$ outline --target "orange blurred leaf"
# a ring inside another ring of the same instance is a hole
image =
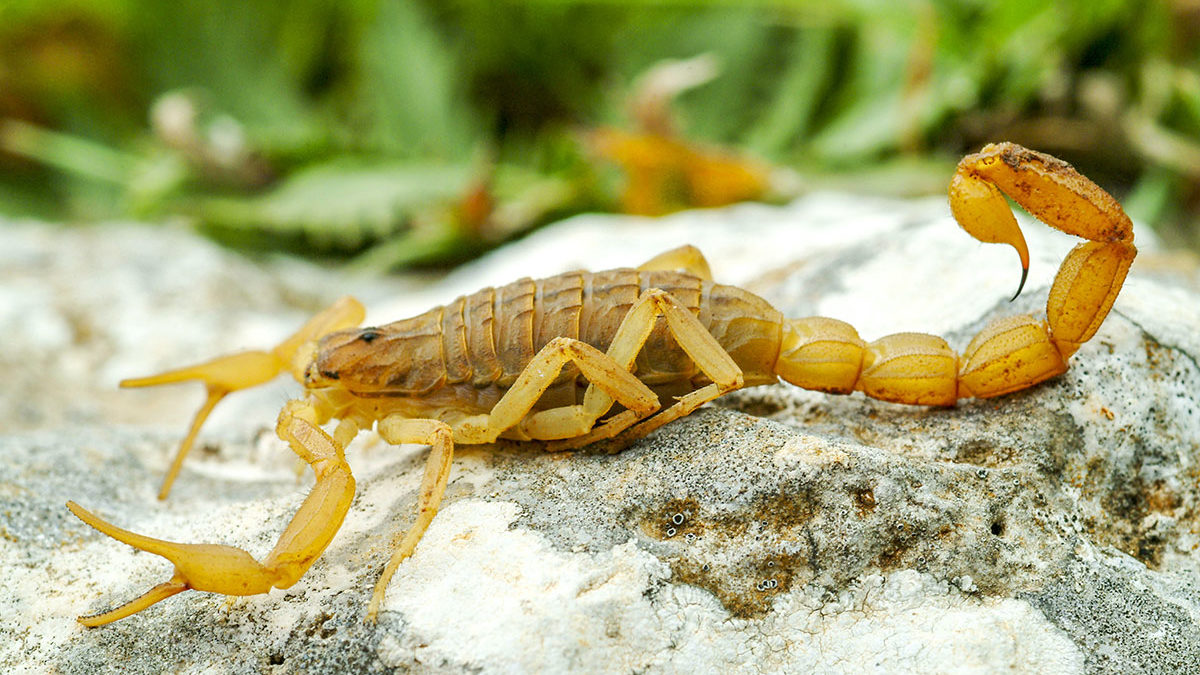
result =
[[[769,188],[769,168],[766,164],[717,148],[702,146],[655,133],[633,133],[603,127],[588,134],[587,141],[590,148],[596,155],[620,166],[627,175],[627,182],[621,197],[622,210],[627,213],[643,215],[659,215],[683,209],[698,207],[712,207],[762,198]]]

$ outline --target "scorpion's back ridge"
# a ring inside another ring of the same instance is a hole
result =
[[[485,288],[414,317],[379,326],[340,332],[327,336],[320,343],[314,369],[346,389],[359,395],[422,396],[444,386],[463,385],[509,388],[536,353],[555,337],[575,338],[606,351],[619,324],[641,293],[650,287],[666,291],[697,316],[726,347],[754,382],[775,381],[769,360],[778,341],[780,314],[765,301],[741,289],[709,282],[687,273],[624,268],[600,272],[571,272],[536,280],[525,278],[503,286]],[[654,388],[688,384],[702,376],[660,319],[636,360],[639,378]],[[579,369],[568,365],[554,383],[557,391],[575,398]]]

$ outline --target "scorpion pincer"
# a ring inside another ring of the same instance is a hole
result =
[[[784,380],[796,386],[838,394],[860,391],[869,397],[906,404],[952,407],[959,398],[1000,396],[1065,373],[1069,356],[1094,335],[1114,303],[1135,254],[1131,222],[1114,198],[1059,159],[1004,142],[962,159],[948,192],[953,216],[976,240],[1013,245],[1026,272],[1029,264],[1025,241],[1003,193],[1052,227],[1087,240],[1069,252],[1050,290],[1045,320],[1026,315],[999,319],[986,326],[959,356],[940,336],[904,332],[865,342],[849,324],[822,316],[788,320],[762,299],[741,288],[713,283],[703,255],[690,245],[666,252],[635,269],[569,273],[482,290],[420,315],[379,327],[355,328],[364,318],[363,306],[351,298],[340,299],[270,351],[244,352],[158,375],[124,381],[121,386],[140,387],[199,379],[208,393],[166,475],[159,496],[165,498],[205,418],[222,397],[289,372],[306,387],[304,399],[289,401],[278,416],[277,433],[315,471],[315,485],[269,555],[260,563],[242,549],[216,544],[181,544],[120,530],[70,501],[67,507],[85,522],[113,538],[172,561],[174,577],[117,609],[78,619],[86,626],[106,625],[187,589],[234,595],[256,595],[295,584],[334,538],[354,498],[355,482],[342,451],[359,432],[373,428],[389,444],[420,443],[431,447],[418,494],[416,518],[378,578],[366,615],[374,620],[394,570],[413,552],[440,505],[456,444],[487,444],[503,438],[544,442],[549,450],[570,449],[605,440],[620,447],[732,390]],[[337,420],[331,434],[321,427]]]

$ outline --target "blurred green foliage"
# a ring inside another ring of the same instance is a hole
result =
[[[992,140],[1011,140],[1067,158],[1099,182],[1122,191],[1133,214],[1158,226],[1171,239],[1196,243],[1200,204],[1200,8],[1191,2],[1094,0],[851,0],[750,2],[395,0],[176,0],[0,0],[0,213],[62,219],[187,215],[212,235],[237,245],[359,255],[362,265],[381,267],[459,259],[555,217],[579,211],[619,208],[615,178],[579,141],[579,131],[602,126],[635,127],[628,105],[639,77],[664,60],[712,54],[721,70],[709,83],[686,90],[672,104],[681,134],[692,142],[732,147],[800,175],[802,184],[901,194],[941,191],[958,156]]]

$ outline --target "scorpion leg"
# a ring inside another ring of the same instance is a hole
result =
[[[728,353],[704,326],[695,315],[668,293],[651,288],[641,296],[654,307],[655,319],[659,314],[665,318],[668,328],[678,344],[694,362],[699,370],[713,382],[683,396],[671,406],[649,419],[639,423],[621,436],[623,442],[632,442],[671,421],[689,414],[704,404],[724,394],[742,387],[744,383],[742,371]],[[610,349],[610,353],[632,347],[632,342],[627,345],[618,343],[622,332],[619,328],[618,333]],[[640,352],[644,337],[635,349]],[[647,323],[652,327],[656,321],[652,319]]]
[[[286,370],[290,370],[298,381],[302,381],[304,368],[310,358],[316,340],[327,333],[356,325],[362,321],[365,312],[359,301],[345,296],[308,321],[295,333],[270,351],[253,350],[227,355],[202,363],[146,377],[126,379],[120,383],[120,387],[146,387],[195,380],[204,382],[207,392],[206,399],[196,414],[161,484],[158,500],[166,498],[204,422],[219,401],[230,393],[268,382]]]
[[[375,586],[366,616],[374,622],[390,581],[399,565],[412,554],[440,505],[450,470],[454,442],[481,443],[494,441],[501,433],[515,427],[529,438],[544,439],[594,439],[588,432],[615,401],[627,408],[614,428],[611,421],[599,429],[611,429],[606,438],[659,409],[658,397],[629,370],[660,315],[664,317],[677,341],[715,383],[685,396],[661,414],[671,414],[663,423],[692,411],[701,404],[743,384],[740,369],[693,314],[665,291],[651,289],[642,294],[623,320],[607,355],[578,340],[560,337],[550,341],[533,358],[489,414],[469,417],[458,422],[454,428],[441,421],[390,416],[378,423],[377,430],[388,443],[428,443],[432,448],[421,484],[416,519],[393,554]],[[590,383],[582,405],[564,406],[530,413],[538,400],[568,362],[575,364]],[[636,426],[631,433],[643,435],[659,425],[640,433]]]
[[[504,431],[516,427],[523,436],[539,439],[552,439],[581,434],[591,428],[599,414],[591,415],[584,405],[566,406],[530,413],[534,405],[567,363],[574,363],[591,383],[612,396],[636,415],[644,416],[658,409],[658,398],[634,375],[597,349],[577,340],[561,337],[553,339],[532,358],[513,384],[489,414],[467,417],[457,422],[453,429],[443,421],[389,416],[377,424],[377,432],[391,444],[418,443],[432,445],[419,493],[416,520],[392,554],[376,585],[368,608],[367,619],[374,622],[391,578],[400,564],[412,554],[439,507],[450,471],[454,441],[473,443],[493,442]]]
[[[136,548],[167,558],[175,567],[173,578],[123,606],[105,613],[79,618],[79,622],[91,628],[124,618],[170,596],[188,589],[234,595],[253,595],[267,592],[272,588],[287,588],[293,585],[322,553],[340,527],[354,497],[355,481],[344,458],[341,445],[314,424],[312,409],[297,401],[291,401],[281,412],[276,431],[314,470],[316,483],[265,560],[261,564],[243,549],[217,544],[190,544],[171,542],[144,536],[113,526],[71,501],[66,504],[73,514],[99,531]],[[343,423],[336,434],[341,437],[353,437],[353,423]]]
[[[541,440],[571,438],[586,433],[611,406],[614,399],[639,417],[645,417],[659,408],[658,397],[631,372],[627,364],[617,361],[588,344],[571,338],[559,337],[550,341],[532,358],[508,390],[486,415],[474,416],[459,423],[455,429],[455,438],[461,442],[474,443],[492,442],[507,430],[513,429],[526,438]],[[589,391],[602,392],[608,402],[601,408],[585,396],[583,405],[568,405],[530,413],[538,400],[568,362],[574,363],[589,382]]]
[[[642,264],[636,269],[648,271],[671,271],[682,270],[702,279],[712,281],[711,270],[707,260],[699,249],[691,245],[684,245],[659,254]]]
[[[660,289],[649,289],[642,293],[623,319],[608,350],[608,355],[625,368],[632,369],[635,360],[655,326],[659,316],[663,316],[671,334],[696,365],[712,382],[708,385],[679,398],[674,404],[624,433],[622,444],[638,439],[670,421],[689,414],[701,405],[743,385],[742,372],[732,358],[694,315],[671,295]],[[640,419],[621,413],[589,433],[554,445],[553,450],[574,448],[614,436],[624,431]],[[584,396],[584,406],[602,416],[614,403],[606,392],[590,385]]]
[[[389,582],[399,565],[411,555],[437,512],[447,483],[453,456],[453,434],[449,425],[438,420],[405,418],[398,415],[392,415],[377,423],[377,431],[384,440],[392,444],[416,443],[430,445],[431,450],[419,490],[416,519],[392,554],[376,584],[367,610],[366,619],[371,622],[375,621]]]

